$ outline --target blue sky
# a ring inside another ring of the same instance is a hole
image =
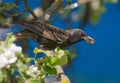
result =
[[[71,67],[66,69],[66,71],[69,75],[71,73],[68,73],[72,70],[73,73],[72,74],[70,77],[73,78],[74,76],[75,83],[120,83],[120,9],[118,9],[116,5],[110,4],[108,4],[106,5],[107,9],[106,13],[104,13],[101,17],[101,18],[97,24],[98,25],[92,26],[86,26],[86,28],[84,30],[96,40],[96,43],[93,45],[91,45],[87,43],[84,41],[76,44],[77,48],[77,57],[73,60],[72,65]],[[72,67],[72,69],[70,68]]]

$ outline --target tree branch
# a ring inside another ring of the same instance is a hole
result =
[[[42,0],[42,4],[41,7],[43,10],[44,11],[50,7],[55,0]]]
[[[62,0],[56,1],[58,0],[55,0],[49,8],[45,10],[44,15],[43,16],[39,18],[39,22],[43,22],[48,21],[53,14],[60,9],[60,8],[62,4]]]
[[[38,18],[33,11],[33,9],[32,11],[29,5],[28,0],[24,0],[25,5],[25,9],[31,13],[35,20],[36,19]]]

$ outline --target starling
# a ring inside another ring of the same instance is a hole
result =
[[[49,49],[53,49],[58,46],[62,48],[70,46],[73,44],[74,44],[83,40],[85,40],[90,43],[92,44],[94,43],[94,39],[89,36],[84,32],[80,29],[74,29],[64,30],[57,28],[53,26],[38,22],[20,22],[21,26],[22,24],[23,30],[17,33],[15,33],[15,37],[16,35],[18,39],[20,36],[21,38],[25,37],[26,38],[30,38],[34,40],[39,43],[41,48]]]

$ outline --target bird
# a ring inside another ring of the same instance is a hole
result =
[[[20,23],[22,27],[24,29],[19,32],[14,33],[14,35],[18,38],[29,38],[35,41],[39,44],[41,49],[53,49],[57,47],[57,46],[61,48],[69,47],[70,46],[74,44],[83,40],[84,40],[90,43],[91,44],[93,44],[95,41],[92,37],[88,36],[84,31],[78,28],[76,29],[72,29],[64,30],[51,25],[39,22],[31,22],[24,21],[20,22]]]

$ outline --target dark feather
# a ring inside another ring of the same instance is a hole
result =
[[[24,38],[22,37],[30,38],[34,40],[39,43],[42,47],[42,48],[53,49],[58,46],[62,48],[67,47],[75,43],[79,42],[83,40],[85,40],[91,43],[94,43],[94,41],[91,37],[87,36],[85,32],[84,32],[80,29],[76,29],[64,30],[51,26],[37,22],[21,22],[21,26],[22,25],[24,29],[21,32],[15,33],[15,36],[19,37],[17,38],[21,37]]]
[[[58,42],[63,42],[67,40],[68,40],[69,36],[69,34],[65,31],[61,29],[48,25],[38,22],[21,22],[21,26],[22,25],[24,29],[27,29],[37,34],[38,35],[42,36],[51,40]],[[60,34],[62,35],[59,35]]]

